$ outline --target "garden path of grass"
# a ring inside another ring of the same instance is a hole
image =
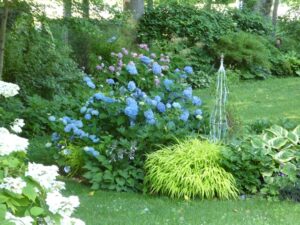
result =
[[[181,225],[275,225],[296,225],[300,224],[300,204],[289,202],[271,202],[264,200],[257,199],[235,200],[219,201],[221,200],[197,200],[191,201],[177,200],[173,200],[166,197],[150,196],[131,193],[119,193],[113,192],[97,191],[91,196],[90,189],[75,182],[68,182],[67,189],[67,194],[75,194],[80,197],[81,205],[77,211],[76,216],[85,220],[87,225]]]
[[[260,81],[248,81],[235,84],[229,86],[229,104],[234,111],[234,113],[238,115],[243,122],[249,122],[264,118],[269,119],[275,122],[280,119],[287,118],[300,123],[300,77],[293,78],[271,79]],[[213,91],[210,89],[204,89],[196,92],[210,108],[212,107],[214,98]]]

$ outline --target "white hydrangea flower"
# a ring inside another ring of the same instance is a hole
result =
[[[6,128],[0,127],[0,156],[8,155],[12,153],[13,152],[21,151],[25,152],[29,144],[28,140],[24,138],[22,138],[14,134],[11,134]]]
[[[18,93],[20,89],[20,87],[19,86],[15,84],[2,81],[0,81],[0,95],[4,96],[5,98],[12,97],[18,94]]]
[[[76,196],[65,197],[60,194],[62,193],[56,192],[49,192],[51,193],[47,193],[46,202],[49,207],[49,211],[53,213],[54,214],[58,214],[62,216],[63,217],[70,217],[71,215],[74,211],[79,205],[79,198]]]
[[[26,182],[25,182],[20,178],[6,177],[3,179],[3,183],[0,184],[0,189],[5,189],[14,193],[18,194],[22,194],[22,191],[25,186],[26,188]]]
[[[50,192],[58,191],[64,189],[65,187],[63,182],[56,181],[56,177],[59,175],[58,172],[58,167],[54,165],[50,166],[45,166],[41,164],[31,163],[30,164],[29,162],[27,171],[25,172],[25,176],[29,176],[30,177],[36,181],[45,189]]]
[[[13,215],[9,212],[7,212],[5,218],[7,220],[10,222],[14,223],[16,225],[32,225],[34,221],[30,216],[22,217],[17,217]]]
[[[22,119],[15,119],[15,120],[11,126],[9,127],[16,133],[21,133],[22,131],[22,127],[26,126],[25,125],[24,120]]]
[[[82,220],[75,218],[67,217],[65,217],[61,219],[60,224],[61,225],[85,225],[85,221],[84,223]]]

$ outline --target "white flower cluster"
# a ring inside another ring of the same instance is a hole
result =
[[[15,84],[2,81],[0,81],[0,95],[4,96],[5,98],[12,97],[18,94],[19,90],[20,90],[19,86]]]
[[[31,163],[30,164],[29,162],[27,171],[25,172],[25,176],[29,176],[30,177],[36,181],[48,192],[56,192],[65,189],[65,185],[63,182],[57,181],[56,180],[57,176],[59,175],[58,172],[58,167],[53,165],[51,166],[45,166],[41,164]]]
[[[5,177],[3,181],[0,185],[0,189],[5,189],[14,193],[18,194],[22,194],[22,191],[25,186],[26,188],[26,182],[24,182],[21,178]]]
[[[58,214],[62,216],[63,217],[70,217],[71,215],[74,211],[79,205],[79,198],[76,196],[65,197],[63,196],[58,192],[56,192],[50,193],[52,192],[48,193],[46,198],[46,202],[49,207],[49,211],[53,213],[54,214]]]
[[[8,155],[12,153],[13,152],[21,151],[25,152],[29,144],[28,140],[24,138],[22,138],[14,134],[11,134],[6,128],[0,127],[0,156]]]
[[[15,120],[11,126],[10,127],[12,130],[13,131],[16,133],[21,133],[22,131],[22,127],[25,126],[24,120],[22,119],[15,119]]]
[[[22,217],[17,217],[8,212],[7,211],[5,218],[7,220],[10,222],[14,223],[16,225],[32,225],[34,221],[30,216]]]

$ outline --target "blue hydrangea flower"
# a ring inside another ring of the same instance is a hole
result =
[[[180,103],[176,102],[175,102],[171,105],[174,107],[172,108],[181,109],[181,107]]]
[[[173,80],[165,79],[163,82],[164,85],[167,90],[170,90],[174,83],[174,81]]]
[[[69,166],[65,166],[64,168],[64,172],[67,173],[69,173],[71,171],[71,167]]]
[[[145,115],[146,121],[147,123],[152,125],[155,124],[156,121],[155,118],[153,111],[150,109],[144,112],[144,117]]]
[[[92,110],[91,113],[91,115],[98,116],[99,115],[99,111],[97,110]]]
[[[160,102],[161,101],[161,97],[159,96],[155,96],[154,99],[155,101]]]
[[[155,75],[160,75],[162,72],[162,67],[156,62],[154,62],[152,66],[152,70]]]
[[[186,110],[180,115],[180,120],[184,121],[185,122],[188,120],[189,116],[189,112],[190,111]]]
[[[194,112],[194,114],[195,116],[200,115],[204,114],[203,113],[201,109],[196,109]]]
[[[126,69],[130,75],[137,75],[138,73],[137,69],[134,63],[132,62],[130,62],[126,67]]]
[[[140,58],[141,62],[142,62],[147,65],[151,63],[152,61],[149,57],[145,56],[141,56]]]
[[[193,96],[192,101],[193,104],[197,106],[200,106],[202,103],[201,99],[199,97],[195,96]]]
[[[138,105],[135,99],[134,99],[130,97],[129,96],[126,100],[127,107],[125,108],[124,113],[130,118],[134,120],[138,114],[139,108],[138,110]]]
[[[87,107],[83,106],[80,110],[80,114],[81,112],[82,114],[86,112],[87,111]]]
[[[99,156],[100,155],[98,151],[97,151],[92,147],[84,147],[84,151],[91,154],[95,157]]]
[[[177,67],[174,72],[177,73],[181,72],[180,71],[179,67],[178,69]]]
[[[193,68],[190,66],[186,66],[185,68],[184,66],[184,71],[188,74],[192,74],[193,72]]]
[[[180,78],[185,79],[187,79],[187,75],[186,74],[182,74],[181,73]]]
[[[157,108],[159,112],[164,113],[166,111],[166,107],[164,103],[160,102],[157,104]]]
[[[108,43],[112,43],[116,41],[117,39],[117,37],[115,36],[110,37],[107,41]]]
[[[111,85],[115,84],[115,81],[112,79],[107,79],[106,82],[107,84]]]
[[[129,91],[133,92],[136,88],[136,85],[134,81],[131,81],[129,82],[127,87]]]
[[[51,138],[52,142],[55,142],[59,140],[60,139],[60,135],[58,133],[54,132],[53,134],[52,132]]]
[[[123,95],[127,92],[127,89],[123,86],[122,85],[119,89],[120,94]]]
[[[64,129],[65,132],[67,133],[71,132],[71,131],[75,126],[72,124],[67,124]]]
[[[90,120],[91,118],[91,114],[85,114],[84,118],[87,120]]]
[[[96,86],[95,85],[93,82],[89,81],[88,83],[87,81],[87,84],[90,88],[95,89]]]
[[[183,91],[183,95],[188,99],[192,99],[193,95],[192,94],[192,89],[193,88],[189,87]]]
[[[54,122],[56,121],[56,117],[54,116],[50,116],[48,117],[49,121]]]

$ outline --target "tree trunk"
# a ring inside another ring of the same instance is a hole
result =
[[[63,8],[64,6],[63,10],[64,14],[64,18],[68,18],[72,17],[72,0],[63,0]]]
[[[124,11],[131,11],[133,13],[134,19],[138,20],[139,19],[141,18],[144,13],[144,0],[123,0],[123,5]]]
[[[273,11],[272,16],[272,22],[275,30],[277,22],[278,10],[280,2],[280,0],[275,0],[274,3]]]
[[[3,15],[1,20],[0,35],[0,79],[1,81],[3,77],[4,59],[5,44],[6,34],[7,25],[8,13],[8,2],[9,1],[5,0],[4,1]]]
[[[72,0],[63,0],[63,11],[64,19],[68,19],[72,17]],[[69,41],[69,35],[68,26],[66,23],[66,27],[64,32],[63,33],[63,39],[66,45],[68,45]]]
[[[82,9],[83,17],[85,18],[89,18],[90,14],[90,1],[88,0],[82,0]]]
[[[271,14],[271,7],[272,9],[273,0],[260,0],[262,1],[258,1],[258,7],[257,7],[259,11],[260,11],[263,16],[270,16]]]

